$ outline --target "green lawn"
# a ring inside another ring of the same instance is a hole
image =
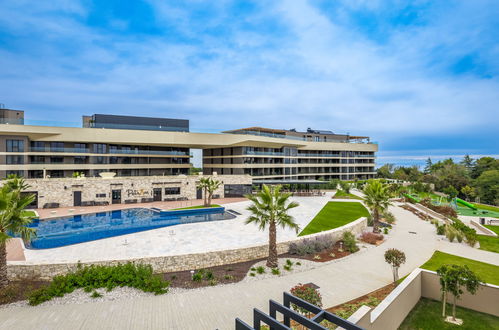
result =
[[[221,207],[220,205],[216,204],[211,204],[210,206],[206,206],[202,205],[186,207],[182,208],[178,208],[172,209],[170,210],[182,210],[193,209],[208,208]]]
[[[360,197],[350,193],[346,193],[345,191],[341,190],[337,190],[336,194],[332,197],[334,198],[341,199],[339,198],[351,199],[355,199],[362,200],[364,199]]]
[[[424,264],[420,268],[436,271],[439,267],[445,264],[449,264],[466,265],[479,276],[481,280],[485,282],[490,284],[499,285],[499,266],[494,265],[477,261],[470,259],[465,258],[450,254],[444,253],[440,251],[435,251],[432,257]]]
[[[365,207],[359,202],[339,202],[333,201],[327,203],[308,225],[307,225],[298,236],[302,236],[324,231],[339,227],[356,220],[361,217],[366,217],[370,214]]]
[[[23,213],[23,215],[35,218],[37,217],[35,212],[30,210],[24,210]]]
[[[442,311],[442,306],[441,302],[436,301],[425,298],[421,298],[421,299],[408,315],[399,328],[403,330],[416,329],[449,329],[472,330],[499,329],[499,317],[456,306],[456,317],[464,320],[463,325],[459,326],[445,322],[441,315]],[[452,311],[450,303],[448,304],[446,309],[448,316]]]
[[[499,237],[495,237],[482,235],[478,235],[478,240],[480,244],[480,249],[497,253],[499,253]],[[499,226],[483,225],[487,228],[499,235]]]
[[[499,212],[499,207],[487,205],[482,204],[474,203],[475,206],[480,209],[496,212]]]
[[[498,236],[499,234],[499,226],[489,225],[483,225],[487,228],[491,230],[497,234]]]

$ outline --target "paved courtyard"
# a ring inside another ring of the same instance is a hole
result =
[[[143,257],[165,256],[223,250],[265,244],[269,238],[267,232],[261,231],[253,224],[246,225],[245,221],[249,215],[246,209],[250,201],[234,201],[229,200],[227,204],[222,204],[228,209],[232,209],[242,214],[236,218],[229,220],[186,224],[178,225],[151,230],[56,248],[40,250],[24,249],[26,261],[10,261],[19,264],[60,263],[67,262],[107,260],[119,260]],[[301,205],[290,211],[301,228],[305,227],[310,221],[331,198],[331,193],[321,197],[291,197]],[[296,231],[286,229],[278,231],[278,241],[285,241],[296,237]]]

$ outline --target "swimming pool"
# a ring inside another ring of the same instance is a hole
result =
[[[127,234],[170,226],[181,224],[201,222],[226,220],[236,218],[232,214],[225,212],[224,208],[202,209],[171,211],[157,211],[145,208],[132,208],[130,209],[118,210],[106,212],[81,215],[77,215],[45,220],[34,220],[30,227],[36,229],[37,233],[37,237],[26,245],[27,248],[34,249],[45,249],[59,247]]]

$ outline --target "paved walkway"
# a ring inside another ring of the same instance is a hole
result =
[[[369,249],[315,269],[280,277],[265,279],[255,282],[247,282],[188,291],[178,294],[171,294],[111,302],[100,302],[76,305],[61,305],[20,308],[0,309],[0,329],[196,329],[234,329],[234,317],[239,317],[248,322],[252,319],[252,309],[256,307],[264,311],[268,311],[268,299],[282,301],[282,293],[298,283],[312,282],[318,285],[323,298],[324,306],[333,306],[355,298],[377,289],[391,282],[392,278],[391,269],[384,261],[383,255],[386,249],[394,247],[404,251],[408,262],[401,267],[400,275],[404,276],[429,259],[437,247],[446,246],[437,240],[434,227],[428,222],[422,221],[413,214],[398,207],[391,208],[397,219],[397,224],[391,232],[387,241],[378,247]]]

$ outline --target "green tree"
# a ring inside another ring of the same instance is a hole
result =
[[[460,163],[461,165],[465,167],[468,173],[471,174],[472,171],[475,165],[475,162],[473,158],[471,158],[468,154],[466,155],[465,155],[463,159]]]
[[[393,177],[393,173],[394,165],[392,164],[387,163],[377,169],[377,177],[380,178],[386,178],[390,179]]]
[[[431,159],[430,157],[426,160],[426,164],[423,172],[426,174],[430,174],[432,172],[432,168],[433,164]]]
[[[24,240],[30,240],[36,233],[34,229],[26,227],[31,223],[32,218],[25,215],[24,211],[34,200],[34,195],[23,195],[22,190],[28,187],[22,178],[9,178],[0,189],[0,288],[4,287],[8,284],[7,269],[7,257],[6,244],[12,237],[11,235],[21,236]]]
[[[391,248],[386,251],[384,255],[385,259],[386,262],[392,266],[392,271],[394,280],[394,284],[398,279],[398,270],[400,266],[406,262],[406,257],[404,252],[397,249]]]
[[[473,197],[476,196],[476,193],[474,188],[467,185],[462,188],[461,187],[461,192],[465,197],[468,200]]]
[[[458,193],[458,191],[454,186],[450,185],[449,186],[443,189],[443,192],[448,195],[449,200],[450,199],[454,199],[453,198],[457,197]]]
[[[388,185],[384,184],[378,180],[369,180],[365,186],[363,191],[365,195],[364,201],[366,205],[371,211],[373,218],[373,232],[379,232],[379,221],[380,217],[388,208],[391,204],[390,199],[390,194],[389,190]]]
[[[350,189],[351,187],[350,183],[349,183],[345,181],[340,181],[340,186],[342,191],[343,190],[346,194],[350,193]]]
[[[471,294],[475,294],[480,286],[481,282],[478,276],[465,265],[464,266],[456,265],[442,265],[437,271],[437,273],[440,277],[440,282],[442,294],[442,303],[443,305],[442,314],[443,317],[447,316],[445,310],[447,299],[447,294],[450,292],[453,296],[453,310],[452,314],[455,321],[456,315],[455,311],[456,303],[464,291],[463,288]]]
[[[209,183],[209,177],[201,177],[197,185],[197,186],[198,189],[202,189],[203,193],[203,202],[204,206],[208,206],[207,201],[207,190]]]
[[[222,182],[218,180],[214,179],[210,177],[207,181],[206,190],[208,194],[207,201],[207,205],[204,206],[210,206],[211,204],[211,202],[214,192],[221,186]]]
[[[499,170],[491,170],[483,172],[475,181],[474,185],[481,202],[490,204],[494,204],[499,197]]]
[[[276,232],[277,226],[294,229],[298,234],[299,227],[292,216],[288,213],[290,209],[300,206],[297,202],[290,202],[291,193],[281,193],[281,186],[271,186],[263,185],[261,190],[255,195],[245,195],[252,203],[247,209],[251,213],[250,217],[246,220],[246,224],[253,223],[257,225],[260,230],[265,230],[268,226],[269,232],[269,254],[266,265],[272,269],[278,266],[277,248],[276,243],[277,234]]]
[[[463,187],[470,184],[470,178],[466,169],[464,166],[447,161],[440,166],[433,173],[436,178],[436,190],[441,191],[445,188],[452,185],[454,187],[459,191]]]
[[[475,165],[472,170],[471,177],[474,179],[478,178],[483,172],[491,170],[499,170],[499,159],[496,159],[492,157],[482,157],[476,161]]]

